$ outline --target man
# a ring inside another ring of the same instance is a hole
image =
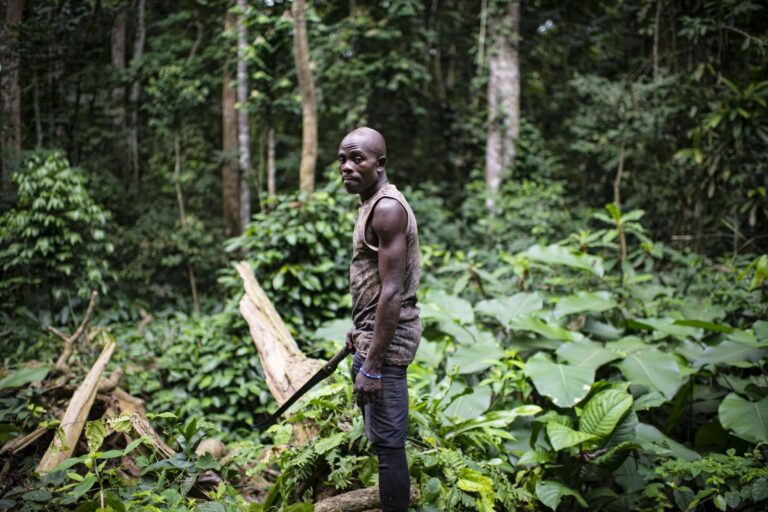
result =
[[[413,361],[421,336],[421,326],[416,296],[420,273],[420,260],[416,220],[408,203],[394,185],[389,184],[386,172],[386,147],[383,135],[368,127],[353,130],[341,142],[338,154],[340,176],[348,193],[359,194],[361,200],[353,235],[353,253],[350,268],[353,324],[346,341],[356,349],[352,370],[352,376],[357,403],[363,410],[366,435],[374,446],[378,459],[381,508],[384,512],[406,510],[409,502],[410,480],[405,452],[405,442],[408,426],[408,394],[406,378],[407,365]]]

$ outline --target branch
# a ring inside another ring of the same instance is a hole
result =
[[[79,326],[71,336],[68,336],[52,326],[45,326],[44,330],[58,337],[64,341],[64,347],[61,354],[54,365],[56,369],[62,372],[67,372],[69,369],[67,361],[72,354],[74,343],[81,337],[92,317],[98,295],[97,291],[93,289],[86,312]]]

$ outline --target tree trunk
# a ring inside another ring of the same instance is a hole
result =
[[[271,199],[276,196],[276,188],[275,179],[276,175],[275,158],[275,127],[270,125],[268,131],[267,155],[268,197]]]
[[[247,7],[247,0],[237,0],[238,11],[237,22],[237,98],[239,104],[238,115],[238,142],[240,174],[239,183],[239,208],[240,230],[244,229],[250,220],[251,213],[250,202],[250,169],[251,165],[250,152],[250,143],[247,104],[248,98],[248,90],[247,69],[245,59],[245,55],[247,47],[247,35],[244,18]]]
[[[180,224],[182,228],[186,225],[186,218],[184,200],[180,182],[181,154],[181,141],[180,128],[174,129],[174,176],[173,174],[176,195],[179,212],[179,216]],[[198,296],[194,271],[191,264],[187,260],[186,264],[192,297],[193,303],[193,309],[196,314],[200,313]]]
[[[140,69],[145,43],[145,0],[138,0],[137,11],[137,24],[132,63],[132,81],[130,99],[131,116],[130,123],[130,128],[128,137],[129,159],[131,178],[131,183],[130,188],[133,195],[138,194],[140,183],[141,174],[140,167],[140,159],[138,143],[139,108],[139,101],[141,90]]]
[[[519,0],[514,0],[502,5],[503,10],[490,17],[491,22],[489,27],[491,46],[488,57],[489,67],[488,92],[488,132],[486,150],[486,184],[489,195],[487,206],[489,210],[494,208],[494,198],[498,193],[503,178],[513,166],[515,155],[515,145],[519,134],[520,92],[520,80],[518,46],[520,17]]]
[[[33,108],[35,124],[36,144],[36,148],[39,149],[43,147],[43,131],[41,114],[40,109],[40,93],[39,78],[36,70],[34,71],[33,78]]]
[[[0,37],[4,58],[0,87],[0,95],[2,99],[2,110],[0,114],[0,165],[0,189],[4,189],[8,186],[12,169],[19,159],[21,150],[21,91],[19,83],[19,67],[18,38],[19,28],[22,20],[23,0],[8,0],[4,3],[5,17]]]
[[[317,119],[315,90],[309,60],[309,47],[305,17],[306,7],[305,0],[293,0],[292,11],[294,24],[293,29],[294,53],[298,82],[302,100],[302,155],[300,167],[300,191],[310,195],[313,191],[317,154]]]
[[[230,237],[238,235],[242,232],[240,222],[239,162],[236,156],[238,149],[238,121],[236,107],[237,93],[233,85],[229,62],[225,62],[224,68],[222,102],[222,148],[224,155],[224,161],[222,167],[222,196],[225,236]],[[227,13],[225,19],[225,33],[231,30],[236,25],[234,14]]]
[[[116,81],[112,91],[112,101],[113,115],[112,120],[114,140],[114,160],[119,176],[123,177],[125,173],[124,133],[126,120],[125,102],[126,90],[123,80],[123,74],[125,70],[126,14],[124,6],[120,4],[114,18],[111,33],[111,60]]]

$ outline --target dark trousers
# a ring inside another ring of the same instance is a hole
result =
[[[366,437],[373,443],[378,459],[381,508],[383,512],[405,512],[408,506],[410,493],[410,479],[405,451],[405,443],[408,427],[408,409],[407,366],[383,365],[381,370],[383,376],[381,397],[375,402],[364,406],[363,411]],[[353,383],[365,360],[356,353],[351,370]]]

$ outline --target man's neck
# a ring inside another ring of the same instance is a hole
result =
[[[388,179],[386,173],[382,172],[378,179],[376,183],[364,191],[359,194],[361,202],[364,202],[374,196],[381,189],[388,184]]]

